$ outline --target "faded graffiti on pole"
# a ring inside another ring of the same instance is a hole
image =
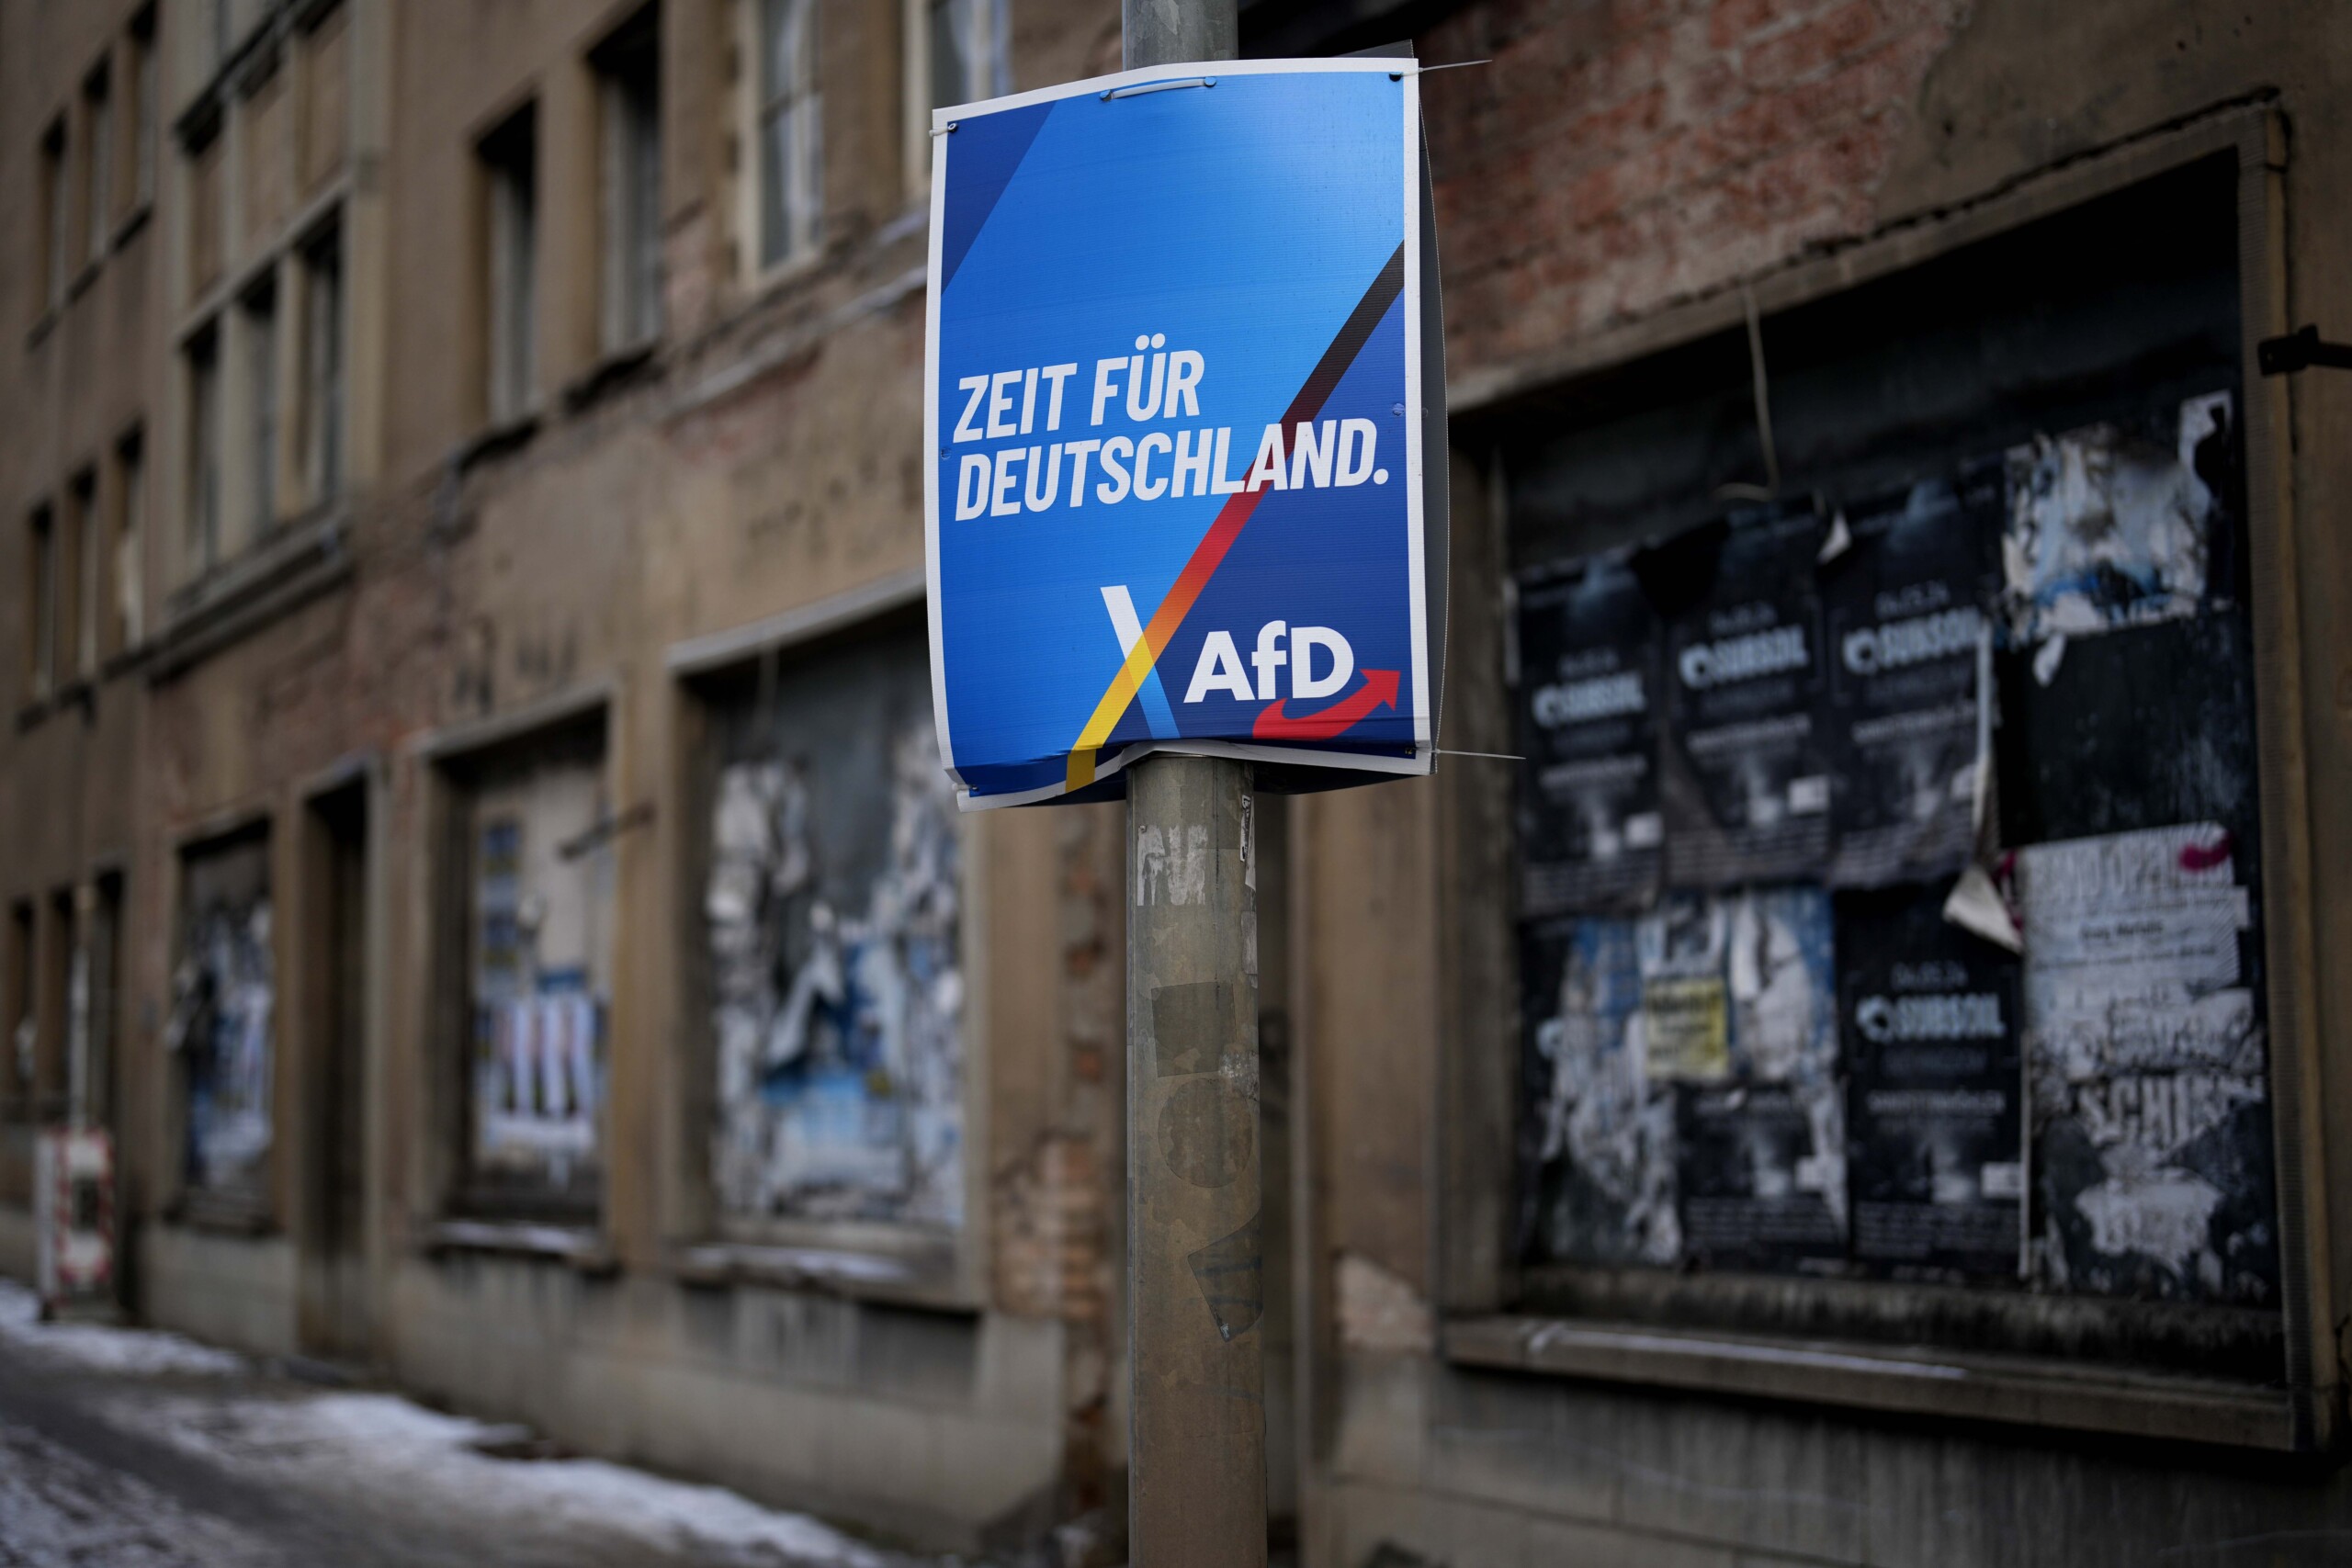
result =
[[[263,1204],[273,1128],[275,968],[266,835],[251,835],[189,852],[183,863],[184,925],[165,1044],[181,1057],[186,1092],[185,1173],[193,1194],[250,1205]]]
[[[896,636],[805,664],[775,679],[772,692],[729,710],[711,807],[709,873],[703,901],[709,947],[718,1118],[712,1152],[714,1183],[725,1213],[735,1218],[885,1220],[953,1227],[963,1219],[961,848],[953,788],[939,768],[918,639]]]
[[[1847,1074],[1854,1254],[1895,1278],[2016,1277],[2021,1269],[2025,1187],[2018,961],[2013,955],[1948,921],[1941,913],[1950,883],[1839,894],[1836,901],[1842,1036]]]
[[[1668,885],[1720,887],[1819,874],[1828,851],[1831,790],[1818,716],[1823,677],[1815,565],[1823,539],[1822,523],[1808,504],[1800,508],[1759,508],[1736,519],[1726,532],[1707,531],[1656,554],[1653,581],[1686,581],[1697,589],[1696,600],[1668,620],[1665,649],[1666,682],[1671,695],[1662,779]]]
[[[2017,852],[2012,884],[2025,941],[2024,992],[2027,1058],[2034,1122],[2041,1271],[2056,1289],[2264,1305],[2275,1299],[2278,1279],[2265,1032],[2256,992],[2248,985],[2241,942],[2253,927],[2249,893],[2238,877],[2232,833],[2210,822],[2034,846]]]
[[[607,818],[600,760],[547,754],[482,782],[474,802],[474,998],[473,1154],[476,1178],[499,1188],[552,1195],[578,1195],[591,1189],[598,1168],[610,976],[612,872],[610,849],[594,836]]]
[[[1829,896],[1816,886],[1792,886],[1745,891],[1719,900],[1724,931],[1724,989],[1729,1005],[1731,1073],[1724,1080],[1679,1085],[1676,1112],[1681,1223],[1687,1256],[1711,1264],[1771,1270],[1837,1265],[1845,1257],[1848,1223],[1843,1092],[1839,1081]]]
[[[1645,907],[1657,891],[1663,838],[1657,776],[1659,705],[1657,623],[1639,581],[1623,558],[1602,557],[1521,581],[1515,639],[1521,671],[1518,715],[1526,780],[1521,794],[1521,911],[1529,916]]]
[[[1963,472],[1958,486],[1940,478],[1922,480],[1872,506],[1849,509],[1851,546],[1821,570],[1828,668],[1826,745],[1831,759],[1833,855],[1827,878],[1833,886],[1871,886],[1951,874],[1966,863],[1975,837],[1981,743],[1988,734],[1989,604],[1997,570],[1995,554],[2003,499],[1999,466],[1982,463]]]
[[[1546,922],[1525,931],[1521,947],[1529,1038],[1523,1168],[1532,1177],[1524,1221],[1531,1248],[1538,1257],[1594,1262],[1675,1263],[1682,1251],[1675,1189],[1673,1105],[1670,1084],[1651,1077],[1646,1046],[1647,1010],[1634,920],[1584,919]]]

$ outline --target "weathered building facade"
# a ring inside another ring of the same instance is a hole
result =
[[[1319,52],[1415,38],[1422,84],[1445,276],[1454,541],[1445,746],[1437,778],[1265,804],[1260,841],[1271,1498],[1312,1562],[1860,1562],[2332,1561],[2352,1539],[2341,1443],[2352,982],[2339,963],[2352,845],[2351,377],[2261,372],[2256,344],[2306,323],[2352,338],[2334,286],[2352,251],[2352,28],[2330,5],[1907,3],[1294,5],[1242,7],[1253,52]],[[0,466],[0,636],[17,697],[0,738],[0,1267],[28,1269],[31,1131],[75,1118],[115,1132],[124,1293],[145,1317],[261,1350],[362,1359],[453,1404],[931,1543],[1018,1542],[1120,1499],[1124,818],[1112,807],[956,816],[929,745],[919,467],[929,107],[1117,67],[1118,8],[1089,0],[158,0],[0,7],[0,301],[24,327]]]

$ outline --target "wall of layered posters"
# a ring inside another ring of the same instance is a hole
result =
[[[2255,784],[2251,646],[2242,587],[2243,486],[2234,394],[2221,389],[1972,457],[1877,493],[1753,505],[1667,540],[1525,571],[1517,583],[1513,661],[1521,748],[1519,888],[1523,1030],[1521,1247],[1526,1261],[1851,1276],[2268,1307],[2278,1298]]]
[[[952,785],[938,766],[922,626],[892,621],[843,643],[780,660],[711,694],[715,751],[703,899],[716,1113],[709,1149],[711,1183],[723,1218],[740,1228],[777,1221],[882,1222],[945,1231],[962,1224],[964,1198],[962,846]]]

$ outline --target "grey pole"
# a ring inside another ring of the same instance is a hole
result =
[[[1129,1560],[1135,1568],[1263,1568],[1266,1545],[1262,1356],[1258,1324],[1262,1309],[1255,891],[1250,765],[1228,758],[1149,757],[1128,770],[1128,1159]],[[1238,57],[1236,0],[1123,0],[1124,59],[1127,68]]]
[[[1130,1562],[1136,1568],[1259,1568],[1265,1561],[1264,1416],[1262,1399],[1260,1114],[1251,799],[1248,764],[1221,758],[1155,757],[1129,769],[1128,1126],[1128,1278]]]

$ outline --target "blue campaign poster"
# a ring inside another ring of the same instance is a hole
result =
[[[1167,750],[1395,773],[1428,772],[1434,742],[1430,592],[1443,561],[1425,534],[1422,171],[1415,66],[1410,60],[1350,58],[1159,68],[1049,88],[936,113],[926,375],[926,529],[934,705],[942,752],[967,808],[1098,794],[1136,756]]]

